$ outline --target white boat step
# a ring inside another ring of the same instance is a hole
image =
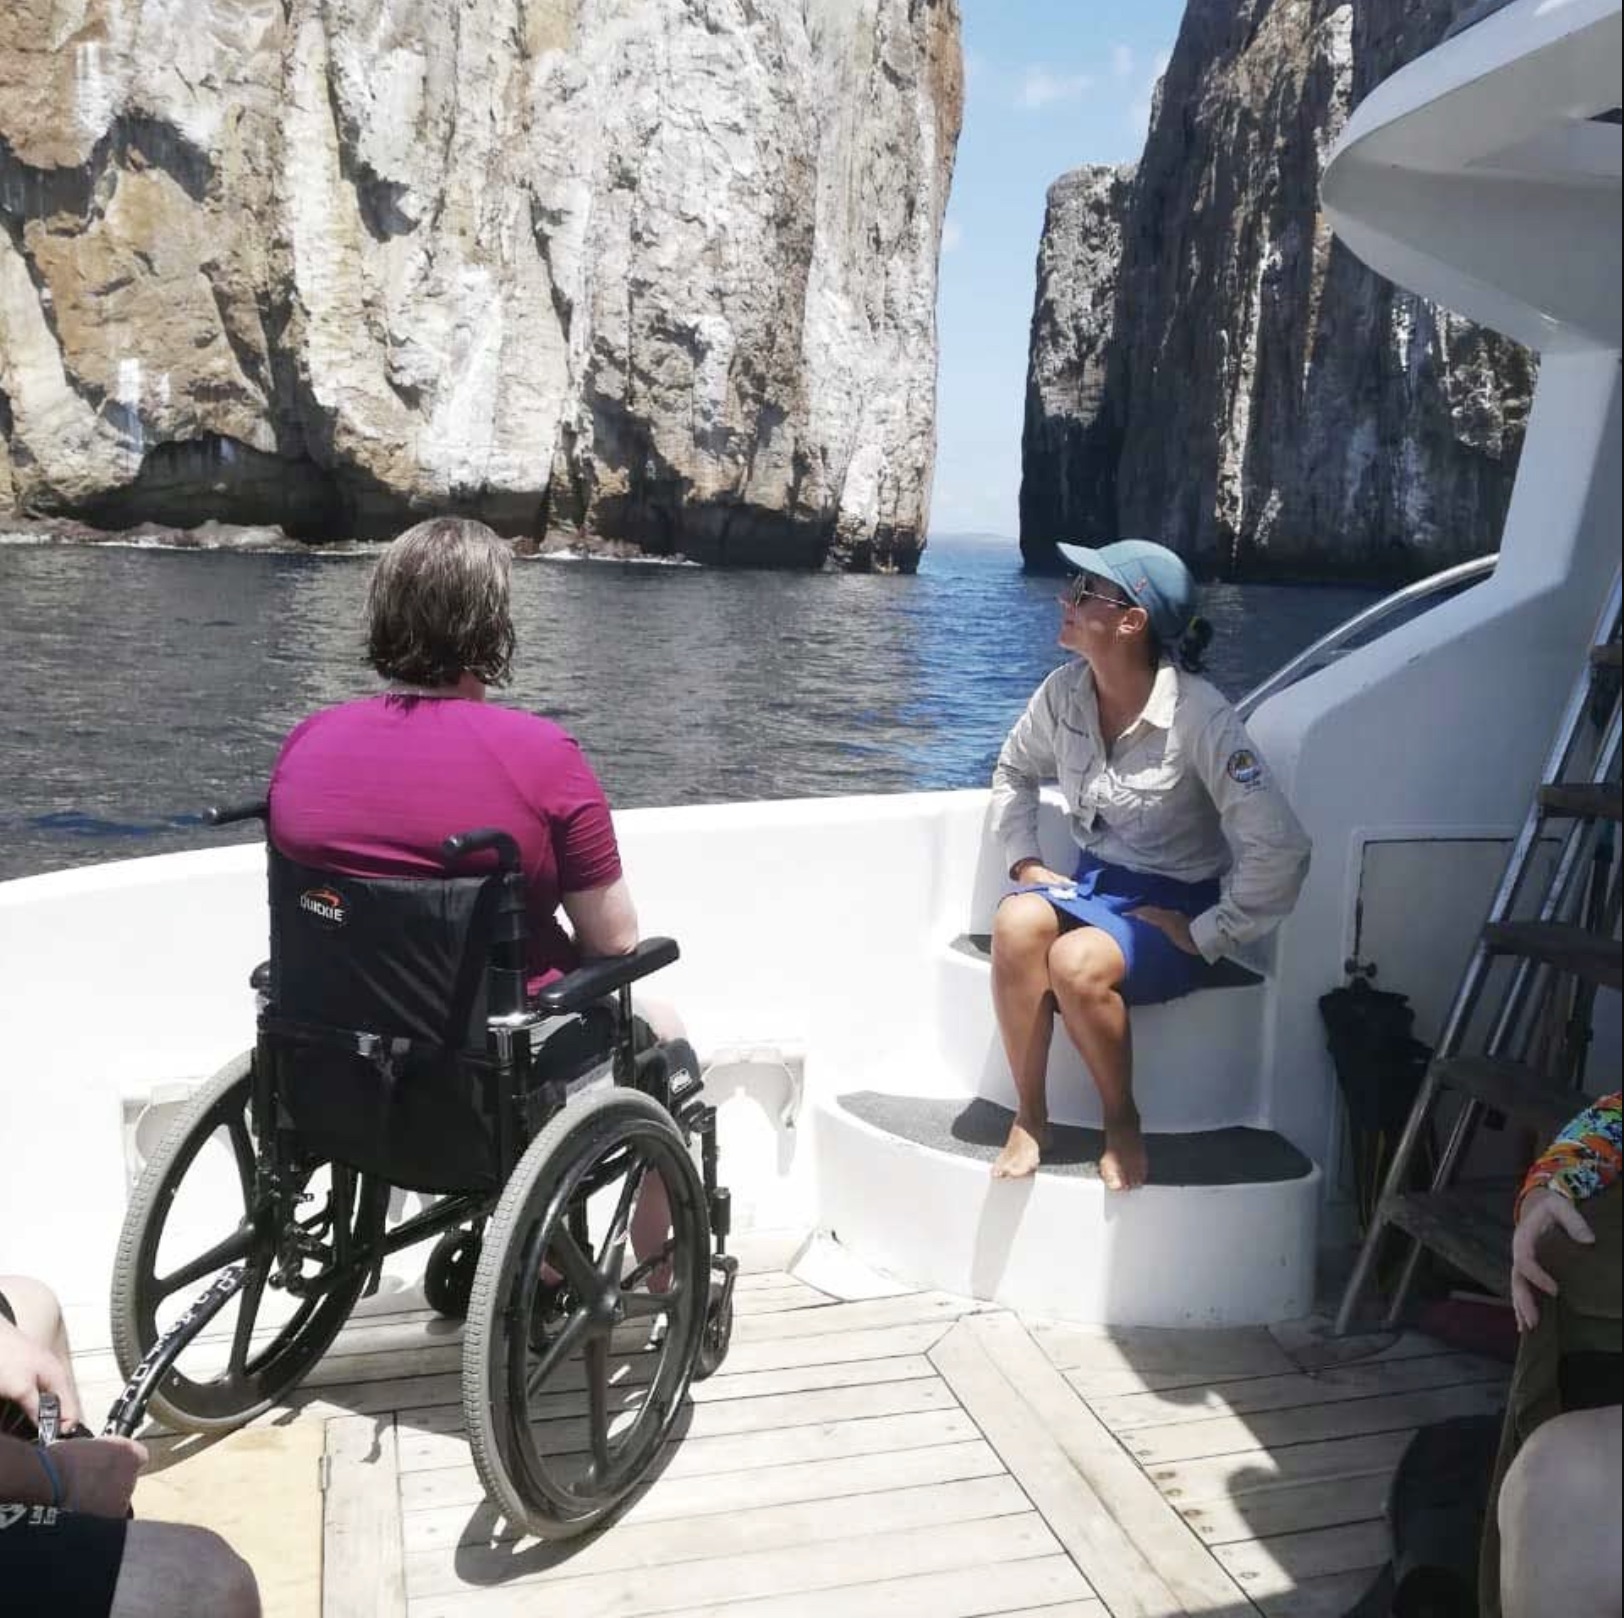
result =
[[[1092,1168],[1100,1137],[1083,1126],[1062,1131],[1048,1168],[1023,1181],[993,1179],[988,1168],[1012,1115],[986,1099],[906,1097],[850,1084],[814,1099],[817,1230],[871,1268],[908,1286],[996,1303],[1035,1318],[1103,1326],[1206,1327],[1254,1326],[1301,1318],[1313,1304],[1316,1213],[1323,1183],[1321,1170],[1289,1142],[1266,1131],[1239,1127],[1150,1136],[1151,1182],[1130,1193],[1110,1192]]]
[[[1230,1186],[1298,1180],[1313,1174],[1312,1161],[1283,1137],[1271,1131],[1238,1126],[1181,1133],[1148,1133],[1151,1186]],[[1005,1143],[1014,1113],[987,1098],[943,1099],[864,1091],[840,1096],[841,1108],[884,1133],[933,1150],[990,1163]],[[1056,1124],[1039,1174],[1098,1178],[1098,1161],[1106,1143],[1102,1130]]]

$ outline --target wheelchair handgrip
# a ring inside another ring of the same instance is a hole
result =
[[[205,823],[213,828],[253,819],[265,820],[268,813],[268,800],[263,798],[258,800],[229,806],[215,805],[205,810],[202,817]]]
[[[509,874],[519,871],[521,862],[519,847],[515,839],[507,832],[498,828],[483,828],[447,837],[442,845],[442,853],[448,862],[459,860],[475,853],[493,849],[497,855],[499,870]]]
[[[573,971],[542,990],[536,997],[535,1003],[538,1009],[549,1014],[560,1015],[580,1011],[627,985],[677,960],[681,954],[675,941],[668,938],[644,939],[630,954],[594,960]]]

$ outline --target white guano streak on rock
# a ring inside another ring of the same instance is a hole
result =
[[[1319,173],[1323,176],[1329,158],[1346,125],[1351,110],[1354,79],[1353,5],[1341,5],[1325,20],[1317,45],[1333,80],[1325,120],[1314,130]],[[1305,331],[1317,332],[1325,285],[1326,271],[1334,238],[1330,225],[1320,212],[1314,218],[1313,265],[1310,281]],[[1302,385],[1307,389],[1314,364],[1315,343],[1311,340],[1302,344]]]
[[[290,68],[284,182],[292,246],[295,287],[305,318],[305,349],[311,389],[317,403],[336,417],[339,425],[363,439],[383,439],[406,430],[409,424],[382,402],[381,378],[366,375],[375,351],[359,337],[368,324],[361,274],[360,226],[352,196],[340,172],[338,141],[328,91],[329,59],[326,36],[318,14],[307,9],[294,38]]]
[[[42,310],[27,266],[6,233],[0,230],[0,388],[11,402],[14,442],[25,446],[34,460],[63,469],[59,491],[70,496],[92,492],[104,481],[100,463],[115,458],[124,465],[121,437],[69,384],[58,347]]]

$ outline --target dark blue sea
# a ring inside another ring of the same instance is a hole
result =
[[[952,788],[984,784],[1004,734],[1041,678],[1058,663],[1053,581],[1022,576],[1014,541],[935,539],[916,578],[710,571],[681,565],[530,561],[516,568],[517,678],[500,699],[552,715],[579,736],[618,807]],[[361,608],[372,554],[261,554],[0,544],[0,878],[219,842],[197,819],[203,805],[258,795],[284,732],[312,709],[377,688],[361,657]],[[1367,589],[1221,584],[1204,592],[1203,609],[1218,629],[1208,672],[1225,693],[1239,697],[1296,651],[1374,599]]]

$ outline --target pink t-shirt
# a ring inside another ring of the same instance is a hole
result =
[[[269,791],[271,840],[283,854],[301,863],[356,877],[444,875],[440,844],[452,834],[488,827],[506,829],[519,844],[529,897],[530,963],[534,977],[545,981],[578,964],[577,954],[556,913],[562,895],[607,886],[622,874],[606,795],[575,740],[561,727],[539,716],[481,701],[388,693],[319,711],[289,733],[273,770]]]

